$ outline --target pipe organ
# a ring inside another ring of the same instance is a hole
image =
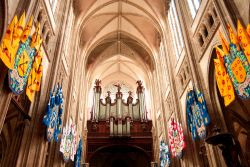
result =
[[[152,161],[152,135],[151,131],[152,127],[152,121],[147,119],[147,111],[145,105],[145,90],[142,85],[142,81],[137,81],[138,85],[136,91],[138,99],[133,102],[132,92],[129,92],[127,99],[123,99],[123,94],[121,91],[121,85],[116,84],[117,90],[112,93],[108,91],[106,96],[103,100],[101,97],[102,90],[100,80],[96,80],[94,88],[93,105],[91,112],[91,118],[87,122],[87,162],[90,162],[93,156],[97,155],[98,152],[103,149],[109,147],[129,147],[140,148]]]
[[[112,136],[131,136],[131,126],[134,121],[141,122],[147,122],[147,114],[145,104],[145,90],[143,86],[141,81],[137,81],[138,86],[137,89],[137,94],[138,98],[134,104],[133,101],[132,93],[130,90],[127,100],[122,99],[123,95],[121,91],[121,87],[119,84],[115,85],[117,88],[116,96],[113,103],[110,96],[109,90],[105,99],[106,100],[100,99],[102,91],[102,89],[100,85],[101,81],[97,79],[95,82],[94,91],[93,106],[91,114],[91,122],[96,123],[105,121],[107,126],[109,127],[109,134],[112,138]]]

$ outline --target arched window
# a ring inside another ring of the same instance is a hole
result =
[[[177,58],[178,59],[182,50],[184,46],[183,38],[181,29],[179,20],[176,9],[175,2],[173,1],[171,1],[170,6],[168,13],[168,20],[173,40],[175,52],[177,54],[175,54]]]
[[[198,10],[200,6],[201,0],[186,0],[188,1],[188,5],[193,19],[195,17]]]

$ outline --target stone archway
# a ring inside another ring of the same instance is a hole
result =
[[[150,158],[142,149],[132,146],[118,145],[114,145],[112,146],[108,146],[97,150],[94,154],[90,160],[90,167],[142,167],[140,166],[146,167],[150,167]]]

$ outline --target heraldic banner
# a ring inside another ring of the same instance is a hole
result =
[[[47,108],[46,114],[43,119],[43,122],[47,128],[46,127],[47,135],[47,139],[49,142],[53,140],[58,141],[58,137],[61,132],[62,126],[62,118],[64,102],[63,98],[62,87],[58,84],[50,94],[50,98],[48,103]]]

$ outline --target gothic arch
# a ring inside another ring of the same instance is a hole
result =
[[[208,88],[209,90],[209,95],[210,95],[213,108],[214,111],[218,111],[221,112],[221,109],[222,111],[220,104],[219,106],[220,102],[217,100],[219,100],[217,95],[218,95],[219,92],[218,91],[216,87],[215,72],[215,68],[214,64],[213,59],[216,58],[216,52],[214,46],[212,49],[211,55],[209,60],[208,73],[208,78],[209,84],[208,82],[209,86]],[[221,124],[220,126],[222,126]]]
[[[79,14],[79,16],[81,19],[79,20],[81,29],[83,29],[85,25],[91,17],[92,16],[97,14],[100,10],[101,9],[109,5],[111,5],[115,3],[117,3],[117,1],[112,0],[110,1],[109,1],[99,5],[100,6],[95,6],[95,7],[93,10],[92,8],[90,9],[85,13],[83,12]],[[142,11],[145,15],[146,14],[149,19],[156,29],[160,30],[159,17],[158,19],[154,11],[150,5],[150,11],[149,9],[147,10],[140,6],[135,3],[134,3],[127,1],[126,3],[134,7],[138,10]],[[85,15],[87,12],[87,16],[84,16],[83,18],[84,13]],[[92,7],[93,3],[90,7]],[[147,5],[149,4],[148,2]]]
[[[137,167],[141,166],[148,167],[150,166],[150,157],[145,150],[139,147],[133,145],[121,144],[111,144],[113,145],[104,146],[97,149],[90,158],[89,163],[90,161],[90,165],[94,165],[96,167],[113,167],[113,165],[117,163],[118,159],[119,160],[126,163],[124,167]],[[137,159],[142,159],[145,161],[141,161],[139,165]],[[108,155],[111,151],[113,154]],[[143,163],[145,164],[140,164]]]

